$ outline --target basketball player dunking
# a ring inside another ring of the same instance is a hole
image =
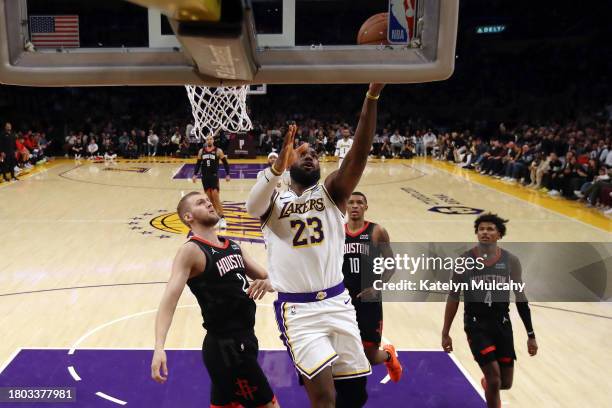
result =
[[[347,206],[349,220],[345,227],[344,263],[343,265],[344,283],[349,292],[353,304],[356,310],[356,316],[365,353],[370,363],[374,365],[385,363],[390,379],[394,382],[398,382],[402,373],[402,366],[397,358],[394,346],[390,344],[384,345],[382,351],[380,348],[382,336],[383,320],[382,300],[379,291],[374,291],[373,284],[375,278],[373,260],[379,256],[387,258],[393,258],[393,254],[389,244],[389,236],[387,232],[382,226],[365,220],[364,215],[368,207],[366,196],[360,192],[353,192],[348,201]],[[390,269],[385,271],[381,277],[383,282],[388,282],[395,270]]]
[[[214,138],[210,134],[206,139],[206,144],[198,153],[198,158],[192,179],[194,183],[198,175],[201,171],[203,188],[211,201],[220,218],[219,227],[225,229],[227,225],[224,215],[223,208],[219,194],[219,181],[218,176],[219,160],[222,161],[226,174],[225,178],[229,183],[230,179],[230,167],[224,152],[219,148],[214,145]]]
[[[470,289],[464,292],[464,327],[472,353],[484,374],[482,381],[488,408],[501,408],[500,391],[510,389],[513,381],[513,368],[516,357],[513,341],[513,333],[509,315],[510,292]],[[482,260],[483,268],[475,267],[467,270],[462,274],[453,273],[453,282],[466,282],[471,289],[471,282],[491,282],[506,283],[511,280],[518,283],[522,282],[522,270],[520,262],[516,256],[497,246],[497,241],[505,235],[507,221],[494,214],[484,214],[477,218],[474,225],[479,244],[462,256],[474,260],[473,265],[478,263],[478,257]],[[528,335],[527,348],[531,356],[536,355],[538,347],[532,325],[530,309],[524,292],[515,291],[517,309]],[[449,334],[451,326],[458,309],[460,291],[451,291],[447,299],[442,336],[442,348],[449,354],[453,349],[452,340]]]
[[[168,377],[167,358],[163,348],[179,298],[186,283],[199,303],[204,321],[203,325],[207,332],[203,344],[203,360],[211,379],[211,407],[221,408],[256,407],[278,407],[269,384],[257,361],[258,342],[254,332],[256,304],[252,299],[261,299],[267,291],[272,291],[266,272],[233,241],[216,236],[215,226],[219,218],[209,198],[203,193],[192,192],[184,196],[178,204],[177,211],[181,220],[190,228],[194,235],[179,249],[173,263],[171,275],[160,303],[155,326],[155,349],[151,365],[151,376],[156,382],[165,383]],[[247,276],[255,281],[249,285]]]
[[[344,286],[342,270],[344,237],[344,217],[348,199],[359,181],[366,165],[375,130],[377,113],[377,101],[384,84],[371,84],[365,98],[353,145],[339,169],[333,172],[320,184],[320,168],[316,151],[305,144],[294,150],[294,140],[297,127],[290,124],[279,159],[257,180],[248,197],[246,207],[249,214],[262,218],[262,227],[267,246],[270,280],[274,289],[278,291],[278,299],[275,303],[275,313],[282,338],[301,377],[312,406],[317,408],[350,407],[362,407],[367,399],[365,376],[372,372],[362,346],[354,308]],[[288,168],[290,172],[291,182],[290,189],[284,193],[276,192],[277,183],[283,171]]]

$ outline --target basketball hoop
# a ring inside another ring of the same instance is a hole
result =
[[[235,87],[211,87],[191,85],[185,85],[192,109],[192,113],[194,118],[194,130],[199,138],[203,140],[209,135],[215,135],[221,130],[232,132],[244,132],[252,129],[252,124],[247,112],[246,99],[249,87],[248,85]]]

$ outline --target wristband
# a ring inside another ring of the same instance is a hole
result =
[[[274,176],[281,176],[282,174],[283,173],[279,171],[274,168],[274,165],[272,165],[271,167],[270,165],[270,170]]]
[[[380,94],[378,95],[373,95],[369,93],[371,92],[367,91],[366,94],[366,98],[372,100],[378,100],[380,98]]]

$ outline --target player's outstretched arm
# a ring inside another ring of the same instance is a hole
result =
[[[205,257],[202,256],[195,244],[187,243],[179,249],[173,263],[171,275],[167,284],[158,309],[155,325],[155,348],[151,366],[151,376],[154,381],[162,384],[166,382],[168,374],[167,361],[166,355],[164,349],[166,339],[176,308],[179,299],[192,270],[194,266],[194,259],[203,259],[204,266],[201,270],[205,269]]]
[[[365,98],[360,116],[359,122],[356,129],[353,145],[346,155],[342,164],[339,169],[328,176],[325,181],[325,185],[335,203],[342,212],[345,212],[346,201],[350,196],[359,182],[364,169],[367,163],[367,158],[371,148],[376,126],[377,112],[377,102],[380,94],[385,84],[371,84]]]
[[[284,171],[289,168],[296,159],[298,154],[308,148],[308,144],[303,144],[297,149],[293,148],[294,144],[295,134],[297,130],[297,125],[291,124],[286,134],[282,149],[274,165],[268,168],[263,171],[263,177],[259,177],[250,192],[246,204],[246,209],[249,214],[255,217],[261,218],[269,209],[278,184]]]
[[[538,349],[538,347],[532,322],[531,314],[526,294],[522,291],[514,291],[517,310],[527,332],[528,338],[527,343],[528,353],[532,356],[536,356]],[[511,279],[516,283],[522,283],[522,267],[519,259],[514,255],[510,255]]]

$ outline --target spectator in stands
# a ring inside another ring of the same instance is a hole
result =
[[[548,170],[544,173],[542,181],[543,186],[541,190],[543,192],[548,192],[552,196],[556,196],[560,195],[559,188],[559,179],[562,177],[564,166],[563,162],[559,158],[554,150],[550,155],[550,161],[548,166]]]
[[[416,156],[425,156],[425,151],[423,139],[423,135],[422,135],[420,130],[416,130],[415,134],[413,137],[413,143],[415,146],[415,150]]]
[[[176,127],[174,132],[170,139],[170,155],[173,156],[177,155],[180,148],[181,142],[181,135],[178,127]]]
[[[98,153],[99,147],[97,143],[96,142],[95,138],[90,138],[89,144],[87,145],[87,149],[88,157],[90,160],[94,159],[98,157]]]
[[[121,135],[118,140],[118,144],[119,152],[120,154],[124,155],[127,149],[127,147],[130,141],[130,138],[127,131],[123,131]]]
[[[170,138],[168,134],[165,129],[162,129],[161,134],[160,132],[159,145],[160,155],[166,156],[169,155],[170,147]]]
[[[84,148],[83,145],[82,138],[82,134],[81,136],[80,134],[75,137],[74,142],[71,147],[71,152],[74,156],[75,160],[79,160],[82,156]]]
[[[380,157],[384,159],[393,157],[391,146],[388,140],[389,139],[385,139],[381,147],[380,152]]]
[[[428,129],[427,131],[428,132],[423,135],[423,143],[425,150],[425,156],[432,153],[437,141],[437,137],[436,136],[432,131],[432,129]]]
[[[415,155],[415,151],[414,147],[410,142],[410,141],[406,139],[399,154],[399,157],[403,159],[412,159]]]
[[[480,172],[481,174],[496,175],[500,173],[503,167],[502,159],[505,155],[504,149],[499,140],[492,140],[490,150],[486,153],[484,155]]]
[[[151,129],[150,128],[147,138],[147,155],[150,156],[156,156],[159,142],[159,138],[157,134]]]
[[[124,157],[128,159],[137,159],[139,156],[138,148],[137,144],[134,140],[130,139],[126,148],[125,152]]]
[[[33,167],[29,162],[31,156],[30,152],[27,148],[24,143],[24,138],[22,134],[18,134],[16,141],[17,161],[19,167],[29,169]]]
[[[398,156],[403,149],[403,138],[398,129],[396,129],[394,133],[390,136],[390,143],[392,151],[392,153],[394,157]]]

